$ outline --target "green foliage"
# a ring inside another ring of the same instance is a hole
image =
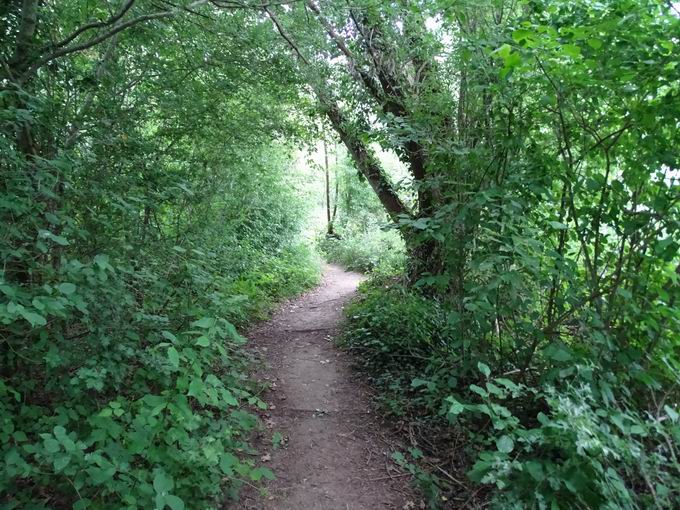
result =
[[[1,388],[3,425],[0,446],[5,466],[0,484],[4,493],[13,495],[9,507],[22,507],[47,490],[46,508],[75,499],[90,508],[107,508],[113,500],[126,507],[182,508],[182,501],[195,507],[209,507],[220,496],[226,480],[231,491],[237,489],[242,479],[254,481],[271,474],[242,457],[241,452],[248,451],[247,435],[257,421],[244,407],[263,404],[249,392],[241,346],[245,341],[225,317],[247,318],[252,309],[262,310],[264,304],[314,283],[314,270],[301,268],[300,249],[247,273],[227,287],[206,256],[170,251],[163,265],[186,275],[154,273],[148,267],[135,270],[122,260],[98,254],[91,263],[69,262],[59,276],[70,280],[69,285],[45,283],[32,294],[5,283],[2,290],[13,299],[2,307],[4,329],[15,333],[4,355],[5,378]],[[242,280],[266,281],[266,287],[254,296],[231,294]],[[146,289],[142,304],[137,289]],[[178,292],[177,303],[167,299]],[[166,309],[158,307],[165,300]],[[31,480],[28,487],[21,480]]]
[[[342,230],[342,238],[337,238],[324,236],[318,244],[320,250],[328,261],[340,264],[348,269],[363,272],[369,272],[389,275],[398,273],[403,270],[405,259],[403,244],[398,234],[394,231],[382,231],[376,227],[363,232],[358,232],[347,229]]]
[[[677,443],[680,438],[680,422],[676,409],[666,401],[677,382],[677,375],[661,384],[646,371],[611,372],[593,363],[594,356],[588,352],[577,353],[565,346],[543,350],[542,377],[519,381],[516,369],[498,376],[498,366],[473,349],[470,341],[454,342],[459,324],[449,305],[378,277],[363,286],[360,298],[347,309],[348,322],[343,338],[343,347],[355,352],[363,368],[382,393],[380,400],[387,412],[419,422],[432,431],[447,427],[467,436],[467,446],[452,453],[457,462],[468,457],[470,481],[494,486],[493,506],[497,508],[672,508],[680,493]],[[403,464],[415,474],[436,507],[440,504],[439,494],[461,489],[415,460]],[[654,404],[644,409],[635,396],[642,381],[654,398]],[[437,445],[438,449],[429,453],[440,457],[447,451],[445,445]],[[667,391],[655,393],[658,387],[669,387]]]
[[[0,463],[0,505],[4,508],[171,508],[217,508],[245,483],[256,484],[273,474],[250,459],[249,433],[259,424],[251,409],[265,406],[253,392],[241,337],[235,328],[264,315],[279,299],[299,292],[317,282],[319,265],[312,251],[299,240],[307,209],[292,172],[292,148],[281,141],[282,133],[300,133],[305,127],[285,111],[269,108],[297,100],[293,85],[280,65],[275,76],[265,74],[275,56],[251,46],[270,37],[256,26],[246,35],[242,28],[250,16],[239,12],[219,26],[233,40],[227,50],[218,33],[190,22],[160,23],[125,31],[86,52],[57,60],[20,84],[3,75],[0,96],[0,224]],[[95,14],[78,2],[41,5],[30,52],[47,51],[55,37],[65,37]],[[2,59],[21,43],[18,13],[32,2],[3,7],[2,19],[12,37],[2,43]],[[137,16],[148,6],[138,3],[131,12]]]
[[[336,214],[333,218],[331,236],[326,232],[318,236],[317,247],[327,261],[340,264],[348,269],[368,273],[391,275],[403,272],[406,262],[406,252],[403,240],[398,231],[389,227],[384,211],[367,183],[357,177],[356,169],[344,158],[337,161],[338,152],[343,153],[335,148],[336,163],[329,168],[329,173],[333,175],[331,184],[337,191],[331,199],[331,205]]]
[[[282,250],[273,257],[266,260],[263,266],[256,271],[247,272],[231,283],[228,288],[228,293],[237,297],[244,305],[233,310],[227,311],[230,320],[238,324],[257,318],[264,318],[280,298],[296,295],[318,283],[320,271],[320,266],[317,254],[307,244],[299,244]]]
[[[465,437],[465,448],[437,453],[457,471],[456,458],[470,462],[472,479],[483,486],[466,492],[450,477],[420,476],[433,502],[443,490],[463,505],[481,493],[499,508],[626,508],[671,507],[679,499],[677,462],[680,203],[678,160],[680,109],[679,18],[676,5],[656,0],[531,0],[514,3],[427,0],[390,3],[367,0],[271,5],[263,15],[260,4],[221,7],[222,2],[127,3],[103,2],[95,9],[88,2],[28,0],[3,4],[0,15],[4,37],[0,49],[0,258],[0,395],[3,504],[16,507],[105,507],[113,502],[135,507],[215,506],[221,479],[233,494],[241,483],[271,475],[245,460],[247,433],[255,424],[244,408],[259,403],[248,389],[236,326],[265,313],[276,299],[312,284],[317,261],[297,240],[311,199],[290,166],[292,144],[308,135],[310,113],[324,114],[353,159],[326,166],[328,237],[318,241],[328,259],[380,276],[351,310],[345,344],[356,351],[389,396],[385,399],[395,413],[419,412],[440,438]],[[387,171],[376,144],[401,161],[405,176]],[[311,112],[310,92],[321,107]]]
[[[380,54],[390,66],[362,67],[378,81],[387,76],[404,88],[370,112],[379,119],[380,142],[396,151],[411,171],[410,193],[417,198],[410,210],[392,217],[408,245],[408,288],[396,290],[377,281],[350,310],[346,345],[360,351],[386,392],[389,408],[398,413],[428,414],[430,428],[442,438],[430,454],[448,458],[451,471],[463,469],[454,459],[468,458],[472,480],[492,492],[487,496],[497,508],[672,508],[679,497],[677,453],[678,374],[680,203],[677,156],[680,82],[677,39],[680,22],[676,7],[653,0],[601,2],[549,0],[522,2],[515,7],[496,4],[424,2],[409,9],[380,9],[380,21],[370,20],[381,40],[366,53]],[[468,447],[446,452],[449,438],[464,434]],[[421,74],[407,72],[412,61],[422,63]],[[463,491],[455,482],[448,490],[454,496]],[[476,487],[460,500],[486,492]],[[361,91],[375,98],[369,82]],[[358,35],[354,51],[367,44]],[[333,20],[339,23],[343,13],[332,11]],[[347,93],[362,105],[359,93]],[[406,36],[413,44],[399,43]]]
[[[346,332],[345,339],[348,347],[357,352],[357,359],[368,368],[370,372],[380,372],[386,368],[400,366],[399,372],[408,372],[410,364],[420,365],[431,356],[437,356],[440,349],[446,348],[447,328],[446,318],[436,304],[424,297],[410,291],[402,285],[379,277],[374,283],[362,286],[360,300],[347,307],[346,313],[350,319]]]
[[[490,379],[480,393],[481,404],[456,405],[454,399],[448,415],[452,419],[460,419],[461,407],[465,412],[486,414],[494,428],[494,433],[483,439],[491,449],[482,452],[469,474],[470,478],[481,483],[495,484],[500,490],[494,504],[500,508],[524,508],[528,505],[538,508],[554,508],[566,505],[593,508],[673,508],[680,495],[679,469],[676,446],[680,431],[676,412],[670,408],[658,410],[656,415],[642,414],[624,398],[610,400],[611,390],[605,382],[599,380],[599,388],[587,383],[577,386],[570,386],[559,392],[549,386],[540,394],[502,379]],[[546,411],[538,414],[536,425],[526,428],[508,410],[506,400],[523,397],[528,391],[544,403]],[[577,367],[587,378],[592,379],[592,368]]]

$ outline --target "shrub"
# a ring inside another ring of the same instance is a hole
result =
[[[395,231],[384,231],[376,229],[361,233],[351,232],[339,239],[325,236],[320,239],[318,243],[320,250],[329,262],[337,263],[349,269],[367,273],[372,272],[382,274],[396,274],[403,270],[405,263],[405,254],[402,240]]]
[[[472,434],[472,438],[487,446],[481,453],[469,475],[473,481],[497,486],[498,491],[493,498],[496,508],[600,508],[604,509],[673,508],[680,497],[680,465],[677,458],[677,443],[680,438],[680,425],[676,411],[666,405],[655,414],[641,412],[625,398],[615,398],[608,383],[603,379],[592,378],[590,384],[583,381],[577,385],[568,385],[558,390],[550,386],[537,390],[502,379],[489,378],[482,386],[471,387],[480,403],[463,404],[449,397],[447,415],[455,422],[463,413],[484,414],[493,427],[485,434]],[[546,409],[527,420],[515,401],[528,394]],[[592,377],[593,367],[578,367],[580,374]]]
[[[680,469],[677,447],[680,437],[680,417],[671,400],[665,399],[677,384],[667,372],[660,372],[660,383],[646,372],[646,380],[633,365],[629,373],[615,373],[595,362],[596,356],[588,350],[578,353],[564,345],[562,352],[546,349],[528,374],[516,369],[497,375],[466,339],[459,339],[455,321],[450,321],[452,306],[386,279],[375,278],[362,285],[359,299],[346,309],[348,319],[342,345],[357,352],[359,359],[381,391],[380,399],[388,411],[424,425],[428,442],[420,447],[439,458],[448,456],[453,469],[467,470],[470,481],[496,489],[489,496],[493,508],[599,508],[603,509],[672,508],[680,497]],[[430,467],[426,463],[420,469],[411,465],[429,485],[436,484],[443,493],[461,491],[461,486],[449,487],[447,478],[425,473]],[[468,438],[453,452],[446,442],[459,435]],[[638,399],[645,387],[654,405]],[[462,501],[475,497],[479,490],[470,489]],[[432,505],[439,506],[443,500],[433,496]]]
[[[383,369],[404,364],[417,366],[427,362],[433,356],[437,356],[445,346],[442,341],[446,333],[446,321],[441,309],[435,302],[408,290],[403,285],[384,279],[378,284],[374,281],[361,287],[360,299],[352,304],[345,311],[350,319],[343,337],[343,345],[357,353],[361,362],[372,369]]]
[[[165,263],[140,271],[103,254],[86,263],[73,261],[32,295],[22,288],[5,283],[1,290],[10,300],[0,307],[0,321],[17,335],[6,346],[0,392],[0,456],[4,465],[0,473],[0,492],[4,493],[3,508],[71,508],[209,508],[214,507],[225,489],[234,496],[244,481],[254,482],[273,475],[242,454],[250,450],[246,438],[258,421],[246,408],[264,405],[249,389],[242,347],[244,341],[228,318],[244,319],[277,299],[311,285],[318,274],[306,248],[290,248],[281,258],[264,260],[240,277],[239,281],[258,281],[258,293],[239,297],[231,293],[239,286],[215,271],[217,263],[208,255],[181,249],[165,257]],[[190,306],[182,306],[182,297],[167,303],[176,292],[190,298]],[[11,372],[22,373],[24,377],[5,377]]]

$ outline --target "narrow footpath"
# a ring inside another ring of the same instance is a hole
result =
[[[412,495],[409,477],[391,461],[391,453],[399,447],[398,442],[382,424],[371,405],[370,392],[351,369],[349,356],[333,346],[342,316],[342,308],[351,298],[363,276],[330,264],[325,270],[322,283],[312,291],[283,306],[270,321],[263,324],[249,334],[254,351],[265,363],[257,376],[272,388],[263,396],[270,408],[262,415],[267,429],[259,441],[261,459],[277,476],[276,480],[268,482],[264,496],[253,490],[245,491],[241,501],[231,508],[242,510],[337,510],[415,509],[420,507],[419,500]],[[270,438],[277,432],[275,442],[281,443],[275,448]]]

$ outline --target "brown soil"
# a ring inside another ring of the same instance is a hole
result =
[[[409,485],[410,477],[393,464],[390,454],[400,447],[372,408],[370,391],[350,368],[351,358],[336,348],[333,341],[342,317],[342,308],[353,295],[362,276],[331,265],[326,268],[322,283],[314,290],[283,306],[271,320],[259,326],[249,336],[256,354],[266,365],[256,376],[270,385],[270,389],[263,397],[270,407],[262,416],[266,429],[259,439],[261,460],[275,472],[277,478],[266,485],[265,491],[246,490],[240,502],[228,508],[243,510],[363,510],[420,508],[421,502],[414,497]],[[279,448],[273,449],[271,438],[278,431],[283,439]]]

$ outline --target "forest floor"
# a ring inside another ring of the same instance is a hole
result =
[[[342,317],[342,308],[350,300],[363,277],[333,265],[325,267],[322,283],[313,290],[281,307],[272,319],[256,327],[249,335],[253,352],[262,362],[256,377],[270,387],[263,397],[270,408],[261,415],[266,428],[256,442],[262,461],[276,474],[276,479],[267,483],[265,491],[245,490],[240,501],[228,508],[243,510],[339,510],[416,509],[422,506],[409,486],[410,476],[399,469],[391,460],[391,453],[401,448],[399,441],[382,421],[373,406],[370,389],[351,368],[351,357],[333,346]]]

